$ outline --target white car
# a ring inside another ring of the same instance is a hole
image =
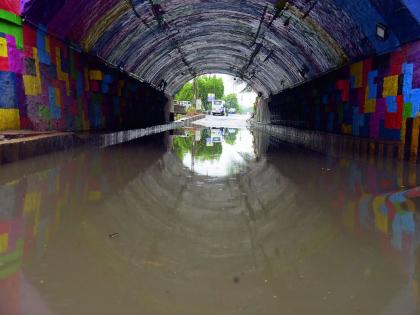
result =
[[[216,101],[212,101],[211,111],[212,115],[220,115],[224,116],[225,114],[225,101],[221,100],[214,100]]]

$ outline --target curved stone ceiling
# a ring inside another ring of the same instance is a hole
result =
[[[208,0],[22,0],[25,4],[22,15],[31,23],[46,27],[48,32],[77,46],[86,52],[96,55],[111,65],[124,70],[172,95],[185,83],[197,75],[212,73],[225,73],[240,77],[256,90],[261,91],[266,95],[274,94],[341,66],[347,62],[371,55],[390,51],[420,36],[420,4],[411,0]],[[376,37],[376,26],[379,22],[389,28],[389,36],[385,41]]]

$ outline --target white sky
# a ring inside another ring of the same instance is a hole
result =
[[[250,93],[239,93],[248,85],[246,84],[240,84],[236,83],[236,82],[232,76],[223,74],[216,74],[216,76],[223,79],[224,83],[225,91],[225,95],[227,95],[233,93],[237,94],[239,103],[241,107],[252,107],[254,103],[257,96],[258,95],[254,92]]]

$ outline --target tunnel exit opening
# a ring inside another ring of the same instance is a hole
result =
[[[253,112],[258,93],[247,83],[238,77],[227,74],[217,73],[211,73],[198,76],[184,84],[173,97],[176,106],[186,107],[186,110],[193,108],[199,111],[216,114],[218,113],[215,107],[219,106],[220,114],[232,114],[249,113]]]

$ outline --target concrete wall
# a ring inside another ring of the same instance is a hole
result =
[[[270,106],[273,123],[296,126],[303,128],[378,140],[399,141],[411,147],[412,151],[418,151],[420,118],[415,118],[420,115],[420,42],[415,42],[404,46],[392,53],[363,60],[333,72],[318,79],[280,94],[273,97]]]
[[[40,29],[23,22],[12,7],[7,2],[0,5],[0,130],[11,129],[55,130],[85,130],[138,128],[166,122],[166,99],[164,95],[148,85],[133,79],[123,73],[109,68],[97,58],[73,50],[66,44]]]

